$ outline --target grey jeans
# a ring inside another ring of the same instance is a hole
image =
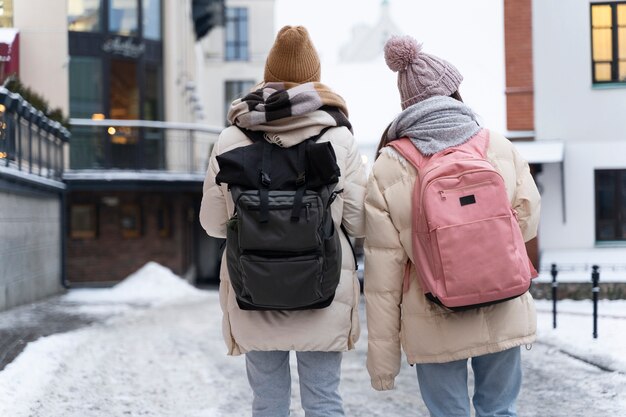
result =
[[[342,352],[296,352],[298,373],[300,385],[301,403],[307,417],[343,417],[344,413],[339,388]],[[286,417],[290,415],[291,381],[289,361],[289,351],[253,351],[246,353],[246,366],[249,383],[253,392],[252,417]]]

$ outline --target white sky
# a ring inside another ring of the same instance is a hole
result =
[[[485,125],[495,130],[504,131],[505,127],[503,8],[502,3],[491,0],[444,0],[434,1],[412,0],[389,0],[391,17],[398,27],[424,44],[424,51],[441,57],[453,63],[465,78],[459,89],[464,99],[481,118]],[[357,139],[361,144],[376,143],[383,129],[400,110],[399,100],[394,73],[386,67],[382,53],[376,61],[365,65],[337,66],[338,49],[349,40],[352,28],[357,24],[374,25],[378,19],[382,0],[318,0],[314,2],[302,0],[276,0],[275,30],[287,24],[294,25],[304,25],[309,31],[322,61],[322,81],[333,88],[346,99]]]

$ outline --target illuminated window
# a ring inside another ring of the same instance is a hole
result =
[[[13,0],[0,0],[0,27],[13,27]]]
[[[606,83],[626,83],[626,2],[609,2],[605,3],[592,3],[591,9],[592,53],[592,65],[593,83],[597,84]]]
[[[596,217],[596,241],[626,241],[626,170],[596,170],[595,175]]]

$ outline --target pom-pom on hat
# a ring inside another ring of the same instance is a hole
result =
[[[320,61],[317,53],[310,39],[307,29],[302,26],[284,26],[278,33],[266,61],[264,75],[264,82],[292,82],[297,83],[316,82],[320,82],[321,70]]]
[[[385,45],[384,49],[385,61],[391,70],[398,73],[398,87],[401,98],[401,105],[403,110],[412,105],[433,96],[448,96],[457,91],[463,78],[456,68],[448,62],[435,56],[422,52],[422,45],[410,36],[392,36]]]

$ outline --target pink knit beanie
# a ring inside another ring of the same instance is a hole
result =
[[[409,36],[392,36],[384,46],[385,61],[391,70],[398,73],[398,87],[401,98],[401,105],[403,110],[412,105],[433,96],[448,96],[457,91],[463,78],[456,68],[448,62],[435,56],[422,52],[422,45],[417,43],[415,39]]]

